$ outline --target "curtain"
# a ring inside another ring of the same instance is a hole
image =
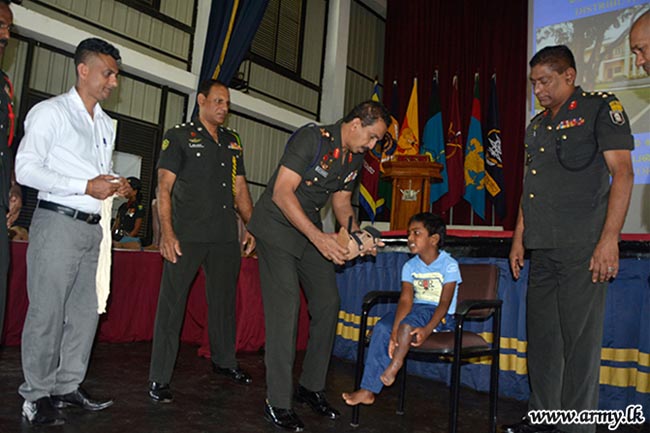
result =
[[[460,108],[462,133],[465,138],[470,121],[474,73],[480,72],[481,119],[487,119],[490,79],[493,73],[497,73],[497,90],[500,114],[505,189],[507,194],[506,216],[502,221],[498,216],[493,221],[491,205],[486,206],[485,221],[474,215],[474,225],[503,225],[505,229],[514,229],[522,185],[524,154],[524,137],[526,122],[527,58],[527,2],[506,0],[468,0],[458,1],[436,0],[388,0],[387,10],[384,76],[386,82],[397,80],[399,95],[393,95],[392,86],[385,86],[385,102],[389,107],[393,97],[397,96],[402,103],[399,108],[399,117],[404,115],[413,77],[418,77],[419,100],[426,101],[430,93],[434,71],[438,69],[444,129],[448,128],[452,77],[456,73],[459,77]],[[461,201],[453,210],[453,224],[470,224],[471,207],[467,202]],[[420,110],[420,124],[426,124],[426,110]],[[444,217],[449,220],[448,212]]]
[[[268,0],[221,0],[212,2],[200,76],[200,82],[211,78],[215,78],[228,85],[238,69],[251,44],[268,4]]]

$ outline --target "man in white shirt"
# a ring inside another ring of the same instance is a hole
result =
[[[96,285],[96,273],[102,232],[99,225],[101,201],[114,194],[126,195],[130,188],[126,179],[111,174],[111,163],[115,134],[112,121],[99,105],[117,86],[120,58],[119,51],[107,42],[96,38],[83,40],[78,46],[74,56],[77,78],[76,85],[66,93],[39,103],[30,110],[25,121],[25,134],[16,156],[16,175],[19,183],[37,189],[39,201],[30,225],[30,241],[27,253],[27,288],[30,302],[22,334],[22,363],[25,381],[18,389],[24,400],[22,414],[31,424],[48,425],[62,424],[65,419],[59,408],[75,406],[92,411],[102,410],[112,405],[113,401],[94,401],[80,386],[85,376],[98,321]]]

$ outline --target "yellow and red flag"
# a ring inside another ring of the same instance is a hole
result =
[[[417,80],[417,78],[414,78],[414,82],[406,113],[400,131],[397,146],[396,155],[415,155],[419,154],[420,140],[419,136],[418,113]]]

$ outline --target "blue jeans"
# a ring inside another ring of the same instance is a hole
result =
[[[388,355],[388,347],[395,317],[395,313],[391,312],[382,317],[378,323],[374,326],[369,348],[367,354],[362,382],[360,387],[376,394],[380,392],[383,387],[380,376],[390,364],[391,360]],[[412,309],[404,318],[401,323],[407,324],[413,327],[423,327],[430,321],[436,309],[436,305],[414,303]],[[454,316],[447,314],[434,330],[436,332],[451,331],[454,327]]]

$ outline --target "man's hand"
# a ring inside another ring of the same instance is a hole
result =
[[[320,232],[313,242],[316,247],[325,258],[337,264],[343,265],[349,253],[349,248],[340,245],[337,241],[337,233],[326,233]]]
[[[98,176],[88,181],[87,184],[85,193],[97,199],[103,200],[116,193],[120,185],[120,179],[110,175],[98,175]]]
[[[244,251],[243,249],[244,256],[248,256],[255,250],[256,244],[256,240],[255,238],[250,232],[246,231],[246,233],[244,237],[243,246],[244,244]]]
[[[19,216],[22,205],[22,195],[20,187],[18,184],[13,184],[10,189],[9,196],[9,209],[6,215],[7,228],[10,228]]]
[[[180,244],[175,234],[172,230],[167,231],[162,231],[161,236],[159,250],[160,248],[160,254],[167,260],[172,263],[176,263],[178,256],[182,256],[182,252],[180,246]]]
[[[123,177],[119,177],[118,181],[118,185],[117,194],[123,197],[127,197],[133,194],[133,189],[127,179]]]
[[[619,257],[618,238],[612,238],[610,239],[601,239],[596,246],[592,255],[590,262],[589,270],[592,272],[592,282],[604,282],[617,276],[619,265]]]
[[[512,245],[509,256],[509,261],[512,274],[515,280],[519,279],[521,270],[524,266],[524,254],[525,250],[522,242],[518,242],[513,239]]]

